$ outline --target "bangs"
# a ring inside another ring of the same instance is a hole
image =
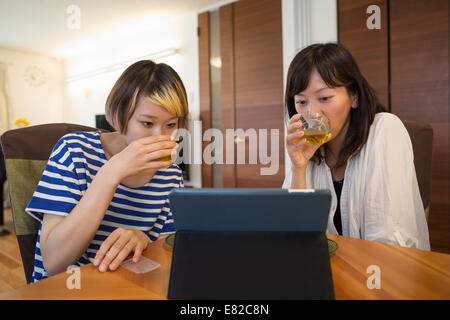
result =
[[[334,61],[333,57],[329,57],[323,56],[316,57],[314,56],[305,57],[300,63],[293,65],[291,76],[288,85],[287,96],[292,97],[304,91],[308,86],[312,72],[315,68],[328,87],[340,87],[344,86],[346,87],[351,85],[351,81],[346,79],[344,66],[340,68],[339,64]]]
[[[181,88],[178,83],[174,83],[174,85],[169,87],[163,87],[157,90],[152,93],[145,95],[147,99],[151,102],[165,108],[169,112],[179,117],[185,117],[188,112],[187,105],[186,96],[184,92],[184,88]]]
[[[290,77],[288,74],[288,79],[291,79],[287,85],[286,95],[288,98],[292,98],[299,93],[303,91],[307,88],[311,75],[314,66],[304,63],[300,63],[302,64],[295,65],[295,68],[289,69]]]
[[[342,78],[343,73],[340,69],[339,71],[337,64],[332,64],[330,63],[329,65],[321,64],[314,65],[323,80],[329,88],[330,87],[347,87],[351,85],[351,81],[349,81],[343,77]]]
[[[169,112],[179,117],[185,117],[188,113],[187,95],[183,84],[179,76],[170,66],[163,64],[159,64],[142,91],[142,95],[148,99],[151,102],[164,108]]]

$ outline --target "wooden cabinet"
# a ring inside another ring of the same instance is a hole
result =
[[[384,0],[378,1],[356,0],[338,0],[338,32],[339,42],[346,46],[355,57],[363,73],[378,93],[382,103],[403,120],[408,120],[426,122],[432,125],[434,132],[431,195],[429,223],[430,237],[432,250],[450,253],[450,226],[449,119],[450,100],[449,95],[449,55],[449,0]],[[380,7],[381,29],[368,29],[366,23],[370,15],[366,11],[368,6],[374,4]]]

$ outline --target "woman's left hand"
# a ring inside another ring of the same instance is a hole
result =
[[[97,253],[93,262],[94,266],[99,266],[99,271],[104,272],[108,270],[108,268],[112,271],[116,270],[119,266],[128,256],[132,252],[134,252],[133,261],[138,262],[143,250],[145,250],[150,240],[142,231],[122,228],[118,228],[113,231],[103,243]]]

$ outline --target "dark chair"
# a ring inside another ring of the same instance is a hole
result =
[[[4,198],[3,199],[4,191],[4,184],[6,181],[6,173],[5,162],[3,152],[0,144],[0,236],[8,235],[10,232],[6,229],[4,227],[4,210],[3,206]]]
[[[420,192],[425,210],[426,219],[428,222],[429,216],[430,195],[431,183],[432,150],[433,140],[433,127],[427,123],[411,121],[403,121],[404,124],[409,134],[412,144],[414,156],[414,163]]]
[[[37,235],[40,223],[25,212],[25,210],[40,179],[52,150],[57,141],[63,136],[68,133],[78,131],[98,131],[99,129],[79,125],[60,123],[34,126],[11,130],[4,133],[1,137],[1,144],[3,148],[6,166],[6,172],[8,180],[14,227],[21,255],[27,283],[30,283],[34,267],[34,258]]]

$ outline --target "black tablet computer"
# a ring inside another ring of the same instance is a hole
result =
[[[332,194],[327,190],[246,189],[174,189],[169,196],[170,204],[177,232],[174,245],[168,294],[168,299],[334,299],[334,294],[326,234]]]

